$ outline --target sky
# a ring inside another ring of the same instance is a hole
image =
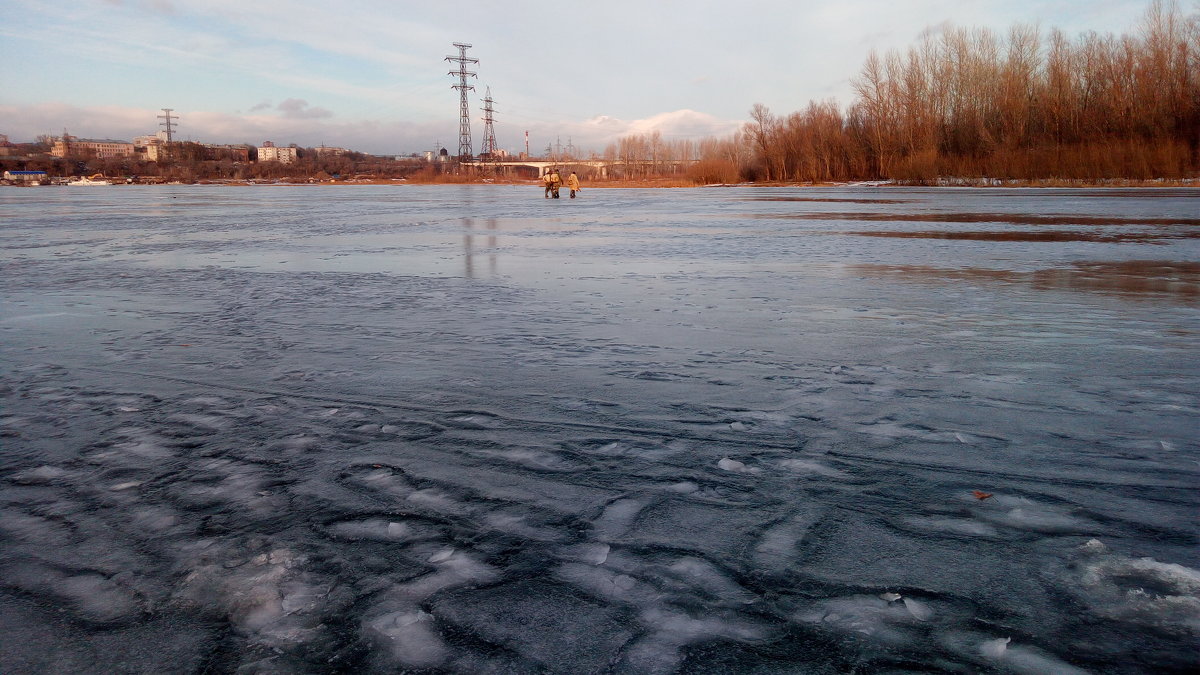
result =
[[[687,0],[655,0],[586,2],[329,0],[5,0],[0,3],[0,129],[13,142],[31,141],[40,134],[122,139],[157,132],[162,107],[179,116],[176,139],[213,143],[329,145],[378,154],[405,154],[443,147],[458,152],[459,100],[446,56],[458,53],[452,42],[472,43],[468,56],[479,59],[469,94],[474,151],[482,147],[481,100],[489,86],[494,100],[497,146],[515,153],[524,150],[525,130],[535,155],[554,142],[597,153],[619,136],[659,131],[667,140],[727,135],[746,120],[751,106],[760,102],[779,115],[802,109],[809,101],[833,98],[844,106],[853,100],[851,81],[871,50],[903,49],[947,25],[988,27],[1003,32],[1018,22],[1063,30],[1068,35],[1134,32],[1151,0]],[[1198,10],[1200,0],[1180,0],[1185,13]]]

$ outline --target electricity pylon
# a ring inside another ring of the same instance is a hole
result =
[[[458,83],[451,86],[460,91],[460,120],[458,157],[460,161],[469,160],[473,154],[467,91],[474,91],[474,87],[467,84],[467,76],[476,77],[477,73],[465,70],[468,63],[475,64],[480,63],[478,59],[466,57],[466,50],[473,46],[466,43],[451,43],[460,51],[458,56],[447,56],[445,60],[458,64],[458,70],[448,72],[458,77]]]

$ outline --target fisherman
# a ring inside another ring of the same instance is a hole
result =
[[[559,191],[562,181],[561,177],[557,169],[552,169],[550,176],[551,190],[553,198],[560,198]]]
[[[549,198],[553,190],[553,176],[551,171],[548,171],[542,176],[545,189],[545,198]]]
[[[579,179],[575,171],[573,171],[567,179],[567,185],[570,191],[570,198],[575,198],[577,192],[581,190]]]

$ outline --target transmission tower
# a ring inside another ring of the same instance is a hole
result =
[[[484,117],[482,118],[485,123],[484,136],[481,151],[481,155],[491,157],[496,153],[496,142],[493,123],[494,123],[493,113],[495,112],[493,106],[494,101],[491,96],[490,87],[488,87],[483,102]]]
[[[467,76],[477,77],[476,73],[465,69],[468,64],[479,64],[479,59],[466,57],[466,50],[473,46],[465,43],[451,43],[460,51],[458,56],[447,56],[444,60],[458,64],[458,70],[448,72],[458,77],[458,83],[451,87],[460,91],[460,114],[459,147],[458,155],[460,160],[469,159],[473,154],[467,91],[474,91],[474,87],[467,84]]]
[[[160,119],[164,119],[164,122],[159,123],[159,126],[165,127],[166,135],[166,141],[169,145],[173,139],[173,128],[175,125],[172,120],[179,120],[178,116],[171,115],[174,109],[166,108],[162,108],[164,114],[156,116]]]

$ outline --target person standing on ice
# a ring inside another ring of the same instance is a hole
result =
[[[548,171],[542,176],[545,189],[545,198],[549,198],[551,194],[553,187],[553,177],[551,171]]]
[[[556,168],[551,170],[550,177],[550,187],[553,198],[559,198],[559,190],[562,183],[562,179]]]
[[[576,192],[580,190],[580,184],[579,179],[576,174],[576,172],[572,172],[567,180],[567,185],[570,191],[570,198],[576,198]]]

